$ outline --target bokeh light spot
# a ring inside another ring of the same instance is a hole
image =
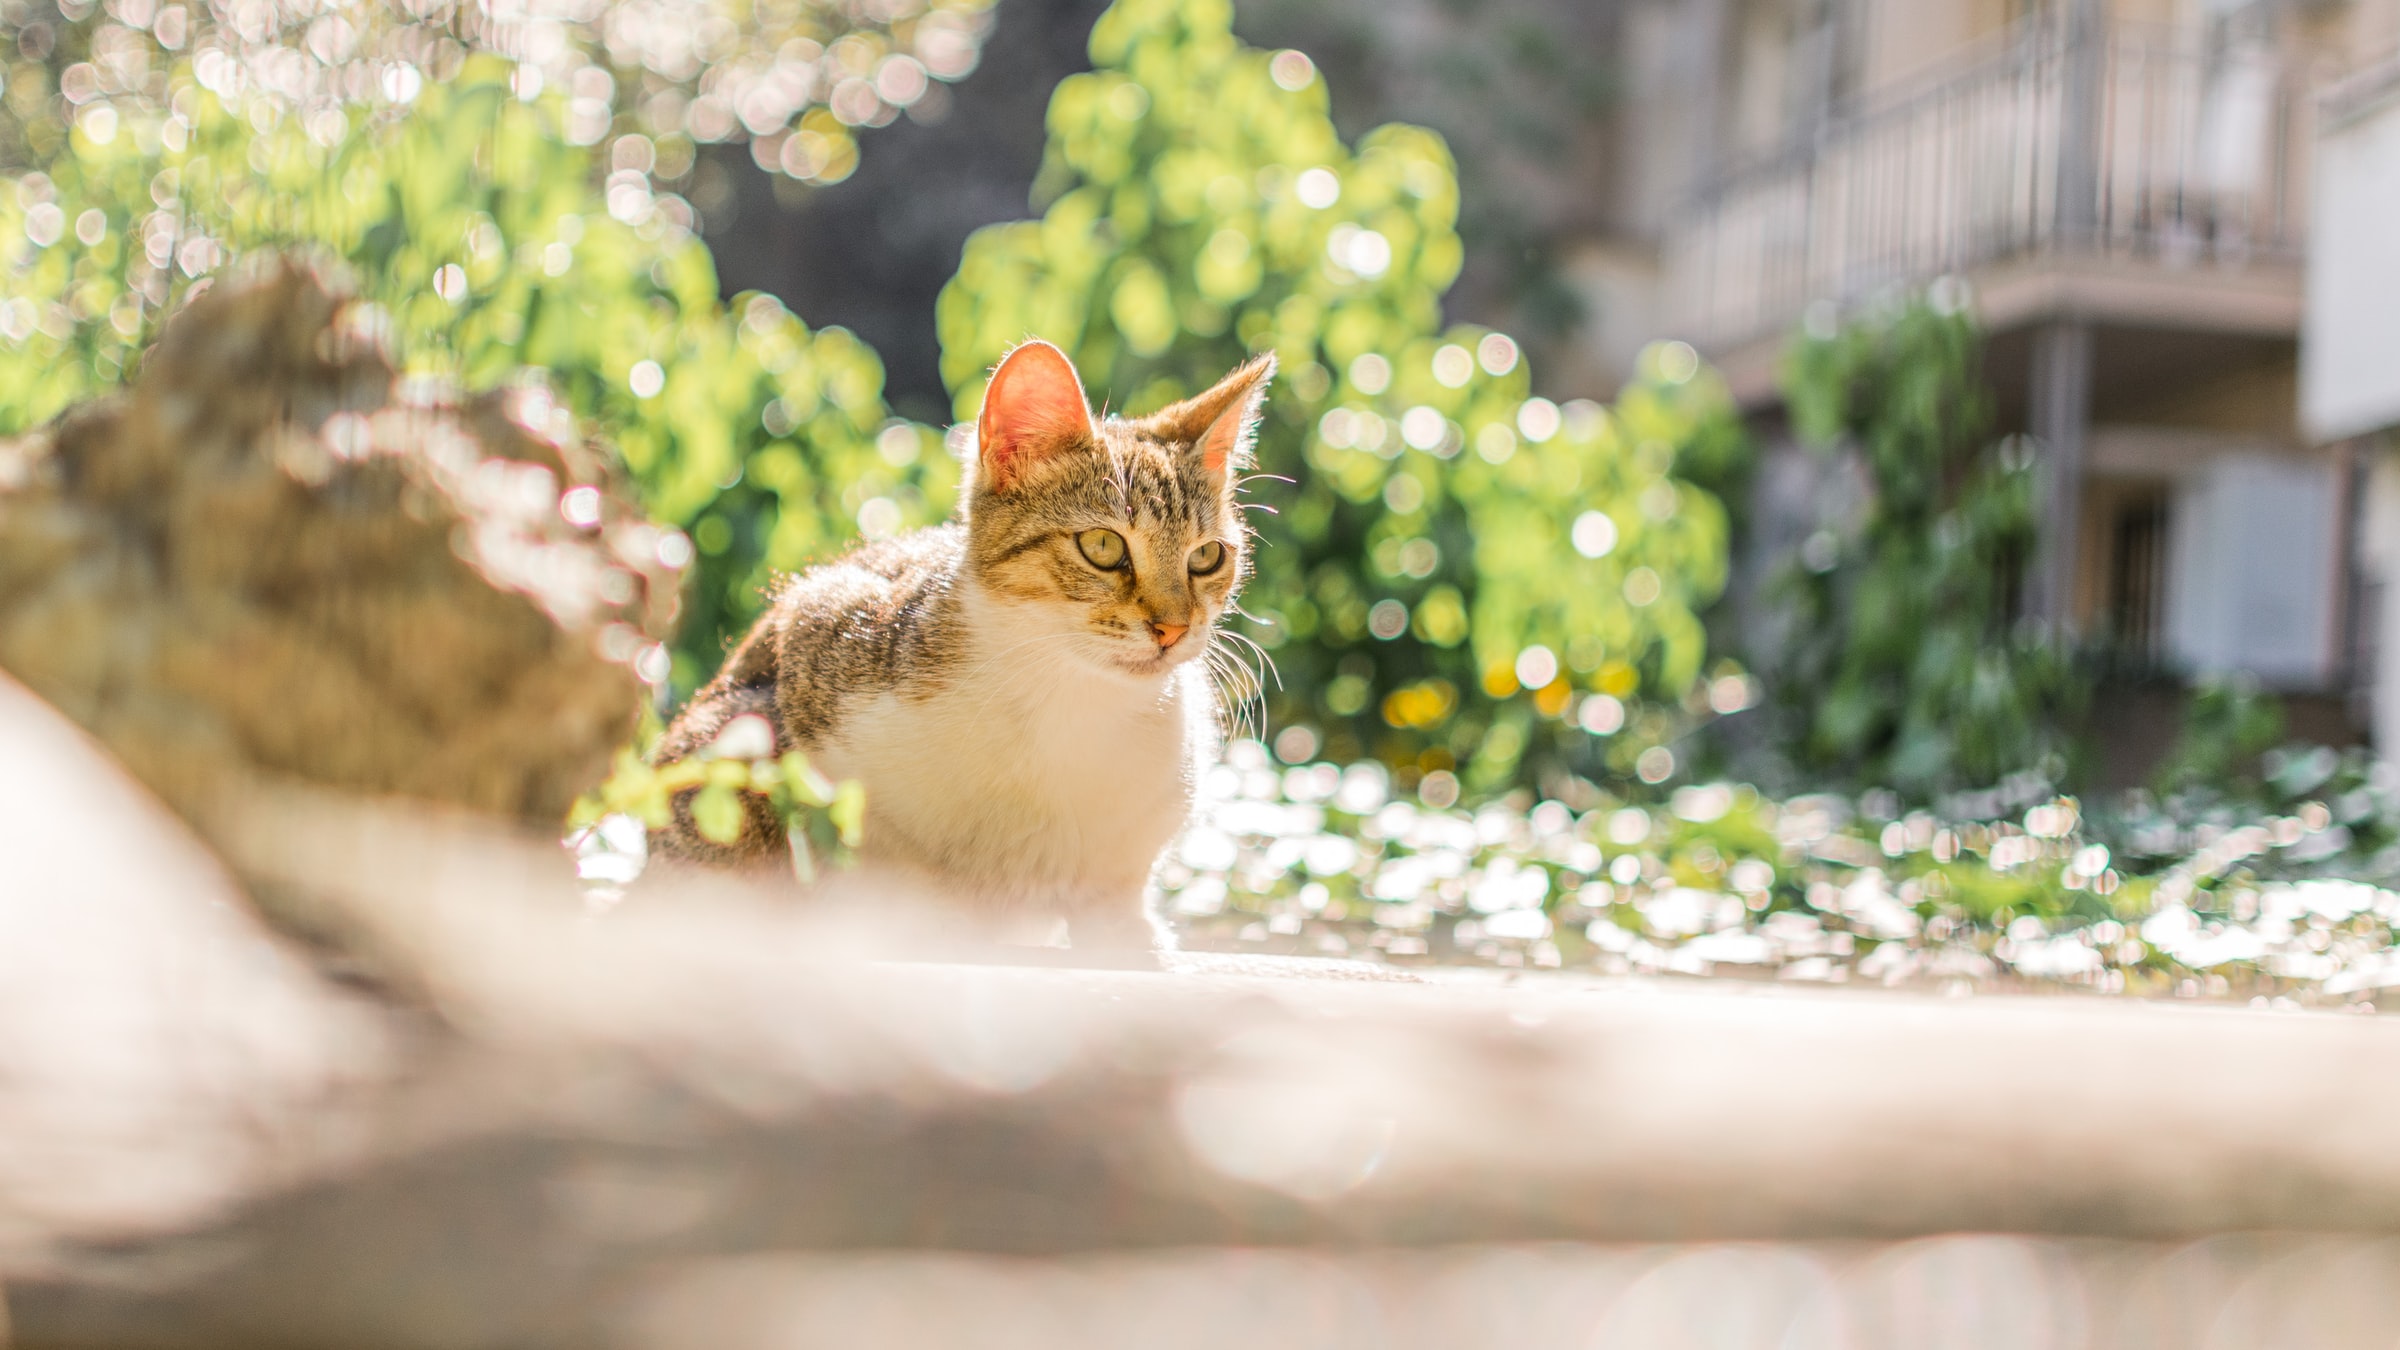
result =
[[[889,538],[898,533],[903,519],[899,506],[889,498],[878,496],[868,500],[858,509],[857,520],[861,533],[871,541]]]
[[[1559,431],[1562,419],[1559,406],[1547,399],[1536,397],[1528,400],[1520,406],[1517,419],[1517,428],[1528,440],[1538,444],[1549,440]]]
[[[1653,746],[1643,751],[1638,757],[1636,763],[1636,772],[1643,782],[1655,785],[1663,782],[1675,772],[1676,760],[1672,751],[1665,746]]]
[[[1516,433],[1505,423],[1495,422],[1486,425],[1477,434],[1475,442],[1478,456],[1487,462],[1496,465],[1506,463],[1514,454],[1517,448]]]
[[[917,461],[921,449],[917,430],[912,424],[896,421],[889,425],[878,435],[876,443],[878,453],[885,462],[896,468],[907,468]]]
[[[1696,350],[1687,342],[1670,341],[1659,346],[1657,350],[1657,368],[1660,378],[1671,384],[1681,384],[1689,381],[1698,372],[1699,360]]]
[[[1277,86],[1287,91],[1300,91],[1315,81],[1316,73],[1313,61],[1304,53],[1290,48],[1276,53],[1270,61],[1270,74]]]
[[[1352,384],[1362,393],[1370,395],[1381,394],[1390,384],[1391,366],[1386,358],[1376,353],[1368,353],[1360,356],[1351,363],[1349,375]]]
[[[1307,763],[1316,753],[1319,742],[1316,731],[1309,726],[1296,724],[1284,728],[1274,739],[1273,746],[1276,757],[1287,764],[1298,765]]]
[[[1621,701],[1607,694],[1594,694],[1584,699],[1577,709],[1577,723],[1585,732],[1597,736],[1613,735],[1624,726],[1625,710]]]
[[[1571,531],[1571,542],[1576,551],[1586,558],[1596,559],[1607,556],[1616,546],[1618,534],[1614,521],[1603,512],[1592,510],[1577,516]]]
[[[1558,658],[1548,646],[1536,644],[1527,647],[1520,652],[1514,664],[1514,673],[1521,686],[1532,689],[1544,688],[1556,680],[1559,670]]]
[[[559,507],[562,518],[580,528],[589,528],[597,525],[601,518],[601,494],[596,487],[586,485],[569,489],[560,499]]]
[[[1446,344],[1437,350],[1432,359],[1432,369],[1435,379],[1444,386],[1452,388],[1462,387],[1472,378],[1475,367],[1474,359],[1465,348],[1454,344]]]

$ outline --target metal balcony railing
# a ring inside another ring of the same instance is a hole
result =
[[[2307,80],[2300,66],[2263,47],[2213,42],[2191,30],[2122,28],[2079,38],[2058,24],[2025,25],[1995,56],[1912,95],[1835,119],[1811,142],[1723,177],[1679,214],[1664,242],[1665,305],[1670,331],[1714,352],[1784,331],[1815,301],[1853,302],[1896,284],[1913,284],[2015,258],[2071,252],[2192,264],[2295,258],[2304,235]]]

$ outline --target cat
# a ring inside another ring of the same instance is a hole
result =
[[[746,714],[751,738],[771,726],[776,753],[797,746],[830,777],[859,780],[867,793],[862,862],[898,866],[986,920],[1064,919],[1075,948],[1129,949],[1172,945],[1148,898],[1152,869],[1184,826],[1221,731],[1203,657],[1250,571],[1250,540],[1237,494],[1275,366],[1272,353],[1247,361],[1207,391],[1142,418],[1092,417],[1078,372],[1060,349],[1035,339],[1010,350],[988,383],[955,521],[864,546],[788,580],[718,674],[671,724],[652,756],[661,765],[701,752]],[[787,866],[783,827],[761,798],[748,798],[740,836],[728,846],[707,840],[692,822],[688,792],[651,843],[653,858],[754,870]]]

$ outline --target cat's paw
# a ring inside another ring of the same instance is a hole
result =
[[[1156,954],[1175,949],[1174,933],[1150,915],[1146,906],[1129,904],[1080,910],[1068,917],[1069,941],[1075,964],[1124,969],[1162,969]]]

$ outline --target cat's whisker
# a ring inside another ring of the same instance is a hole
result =
[[[1252,672],[1225,652],[1211,653],[1211,672],[1218,678],[1221,688],[1229,700],[1238,707],[1246,707],[1259,698],[1262,692]]]
[[[1253,692],[1253,697],[1257,711],[1255,718],[1260,732],[1263,736],[1267,704],[1265,679],[1261,671],[1245,664],[1244,669]],[[1269,657],[1255,644],[1242,639],[1248,646],[1257,651],[1265,670],[1265,676],[1275,679],[1277,689],[1281,688],[1280,674]]]
[[[1240,701],[1228,683],[1223,668],[1211,658],[1205,667],[1221,713],[1238,731],[1240,708]]]
[[[1235,652],[1212,642],[1206,653],[1208,664],[1237,735],[1245,733],[1263,735],[1264,717],[1264,686],[1258,673]],[[1247,642],[1237,634],[1224,633],[1221,629],[1219,635]]]
[[[1267,674],[1250,662],[1241,662],[1240,667],[1249,686],[1253,690],[1256,697],[1263,700],[1267,690]],[[1238,661],[1238,654],[1230,654]]]
[[[1238,702],[1248,699],[1248,683],[1240,679],[1239,666],[1223,648],[1213,646],[1203,655],[1209,669],[1230,701]]]
[[[1223,709],[1238,736],[1244,727],[1250,696],[1237,676],[1237,669],[1224,651],[1212,647],[1203,654],[1206,667]]]
[[[1279,670],[1271,655],[1265,647],[1247,636],[1230,630],[1221,630],[1220,635],[1242,644],[1255,654],[1263,665],[1264,671],[1272,677],[1278,690],[1283,688]]]
[[[1219,693],[1224,706],[1229,736],[1237,739],[1256,736],[1259,715],[1255,702],[1244,699],[1236,692],[1220,688]]]

